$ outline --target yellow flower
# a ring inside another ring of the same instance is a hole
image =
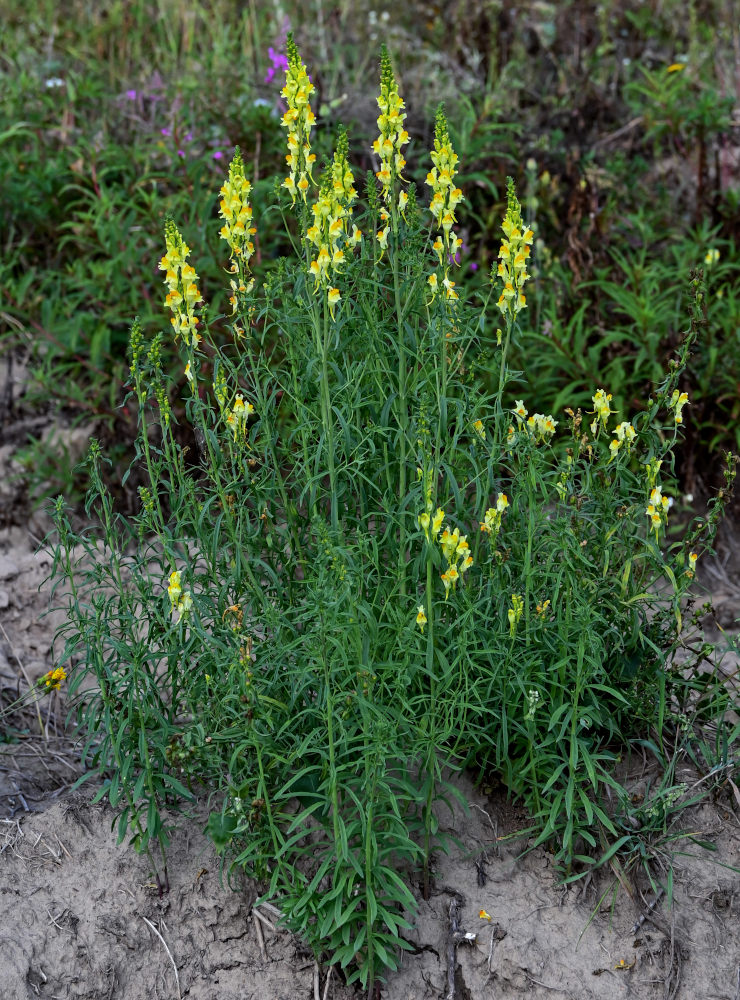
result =
[[[61,687],[61,683],[65,680],[67,676],[64,668],[59,667],[47,672],[42,679],[47,689],[59,691]]]
[[[254,407],[250,402],[244,403],[243,397],[241,393],[237,393],[232,408],[226,415],[226,422],[232,430],[235,441],[238,437],[240,432],[245,431],[248,418],[255,412]]]
[[[175,571],[170,574],[169,581],[168,592],[172,606],[175,607],[180,598],[182,593],[181,586],[181,575],[179,571]]]
[[[528,415],[527,409],[525,408],[522,400],[517,400],[513,411],[517,418],[522,419],[526,419]]]
[[[334,307],[341,297],[339,290],[336,288],[330,288],[328,292],[328,301],[330,312],[332,319],[334,318]]]
[[[710,248],[707,252],[704,259],[706,265],[710,267],[717,263],[719,259],[720,255],[719,249],[714,248]]]
[[[449,566],[446,572],[440,575],[445,587],[445,599],[446,601],[449,593],[450,585],[454,589],[459,578],[459,574],[455,564]]]
[[[425,624],[428,620],[426,615],[425,610],[423,605],[419,605],[417,611],[416,622],[419,626],[423,634]]]
[[[688,557],[689,567],[686,574],[689,578],[693,578],[695,575],[696,565],[698,558],[697,553],[691,552]]]
[[[484,909],[479,910],[479,919],[486,920],[490,922],[492,919],[491,915]]]
[[[388,224],[384,228],[377,233],[376,237],[381,248],[381,259],[383,254],[387,248],[387,242],[390,228]]]
[[[594,409],[595,418],[591,424],[591,433],[596,436],[601,426],[606,427],[609,416],[613,412],[610,408],[609,404],[612,399],[612,395],[607,393],[602,389],[598,389],[592,398]]]
[[[434,539],[436,540],[440,532],[445,515],[444,510],[438,507],[432,521],[432,534]]]
[[[422,512],[417,518],[419,526],[420,526],[426,535],[427,541],[431,541],[429,532],[430,522],[430,515],[426,512]]]
[[[688,394],[685,392],[680,392],[676,389],[673,393],[668,407],[674,410],[675,425],[680,425],[683,421],[681,412],[683,408],[689,401]]]
[[[685,67],[685,64],[680,62],[676,62],[669,65],[666,69],[666,73],[673,73],[682,71]]]
[[[473,423],[473,427],[478,436],[484,441],[486,440],[486,435],[483,422],[479,419]]]

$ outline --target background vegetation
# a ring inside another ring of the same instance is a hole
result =
[[[464,166],[462,277],[471,287],[484,282],[496,245],[505,177],[511,173],[537,226],[538,295],[527,345],[538,344],[519,364],[538,409],[558,415],[564,405],[587,403],[593,384],[608,380],[618,405],[639,408],[678,342],[689,267],[703,264],[708,248],[720,251],[708,271],[709,325],[686,370],[693,401],[679,467],[686,492],[699,493],[719,483],[718,463],[706,456],[738,441],[738,253],[740,173],[737,107],[740,82],[737,8],[731,0],[529,3],[481,2],[390,6],[340,3],[275,4],[87,2],[20,4],[5,5],[0,136],[2,243],[2,350],[20,350],[34,373],[25,401],[36,411],[59,412],[68,420],[90,421],[122,460],[131,453],[135,416],[119,405],[126,380],[125,343],[135,314],[149,337],[161,326],[156,264],[165,214],[176,216],[187,241],[198,250],[204,293],[216,312],[222,310],[222,262],[216,249],[216,190],[235,144],[243,148],[258,213],[284,159],[278,122],[286,30],[291,26],[314,73],[320,118],[317,152],[321,161],[338,121],[348,126],[356,168],[375,168],[370,148],[377,109],[366,83],[382,39],[389,45],[409,111],[409,175],[422,182],[435,104],[445,101],[454,143]],[[26,455],[28,476],[45,484],[36,494],[74,488],[73,476],[53,448],[34,442]],[[287,247],[277,217],[267,215],[258,236],[256,269],[261,281]]]

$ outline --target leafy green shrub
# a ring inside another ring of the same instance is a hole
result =
[[[495,769],[531,809],[539,840],[551,845],[562,868],[595,864],[620,832],[605,803],[619,755],[650,729],[660,737],[686,682],[669,661],[682,633],[682,601],[701,551],[712,541],[722,503],[665,554],[661,546],[670,504],[665,485],[688,399],[677,387],[697,332],[698,314],[661,386],[631,422],[613,411],[611,395],[595,385],[590,412],[570,411],[567,427],[511,398],[510,352],[520,337],[533,240],[510,182],[500,249],[485,302],[464,302],[455,283],[457,163],[442,110],[437,113],[427,213],[404,180],[405,111],[386,52],[382,58],[377,170],[360,209],[343,130],[333,157],[320,171],[311,147],[313,86],[291,40],[282,123],[288,134],[288,175],[274,191],[295,248],[258,289],[251,269],[255,235],[250,183],[238,151],[220,192],[221,236],[229,248],[230,342],[213,337],[188,247],[171,219],[165,225],[166,252],[160,263],[186,387],[184,404],[162,366],[163,336],[146,341],[137,322],[130,333],[132,400],[139,417],[138,453],[147,477],[136,517],[118,516],[101,476],[102,449],[91,447],[89,508],[102,528],[75,534],[58,499],[55,575],[71,589],[64,656],[86,737],[85,759],[106,780],[101,792],[118,812],[119,837],[150,853],[168,843],[164,806],[186,802],[202,789],[217,801],[207,829],[235,867],[263,880],[288,925],[368,987],[395,964],[416,905],[408,883],[418,867],[427,893],[431,850],[444,843],[437,810],[455,792],[448,775],[466,764],[484,777]],[[192,444],[184,447],[178,424],[193,427]]]

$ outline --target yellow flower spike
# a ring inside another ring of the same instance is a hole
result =
[[[424,626],[426,625],[428,620],[426,615],[424,605],[419,605],[417,610],[416,623],[420,628],[423,635],[424,630]]]
[[[427,173],[426,184],[433,189],[429,209],[439,231],[435,237],[433,247],[438,259],[446,294],[446,301],[453,302],[459,298],[458,293],[454,291],[454,282],[450,281],[448,276],[449,266],[461,244],[461,240],[451,230],[456,221],[455,209],[463,198],[461,189],[454,187],[452,181],[456,172],[457,157],[450,142],[447,121],[441,106],[436,113],[434,147],[430,154],[433,164],[433,169]]]
[[[312,165],[316,156],[310,152],[310,132],[316,120],[308,100],[315,89],[308,76],[306,68],[302,62],[291,33],[287,35],[287,59],[286,82],[281,92],[288,106],[281,121],[282,126],[288,130],[288,162],[290,173],[282,185],[289,191],[294,206],[299,189],[305,202]]]
[[[406,116],[404,112],[405,105],[399,94],[397,82],[393,73],[387,49],[384,44],[381,49],[380,94],[377,101],[380,112],[377,123],[380,134],[373,144],[372,150],[380,158],[380,169],[375,173],[381,185],[383,199],[387,205],[391,206],[393,186],[396,180],[405,182],[402,172],[406,162],[401,151],[408,141],[408,133],[403,126]]]
[[[526,299],[522,289],[529,277],[526,266],[534,234],[531,228],[524,229],[521,217],[521,207],[516,195],[513,179],[509,178],[507,189],[507,211],[501,226],[505,237],[501,244],[496,269],[496,276],[502,280],[503,289],[497,303],[503,315],[513,319],[522,309],[526,308]]]
[[[203,300],[197,286],[198,277],[193,267],[185,261],[191,250],[184,242],[172,219],[168,218],[165,223],[165,236],[166,252],[158,267],[166,272],[164,281],[168,288],[165,304],[172,312],[171,323],[175,338],[181,335],[185,344],[197,347],[201,339],[197,331],[198,322],[195,312],[195,305]]]

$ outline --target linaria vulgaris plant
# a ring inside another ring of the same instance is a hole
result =
[[[467,764],[482,778],[496,770],[531,809],[539,841],[551,846],[561,867],[595,864],[620,833],[604,802],[630,738],[663,729],[682,679],[669,660],[682,631],[681,600],[716,526],[722,502],[682,542],[665,547],[672,455],[688,400],[676,387],[698,328],[699,308],[676,362],[637,418],[614,412],[608,390],[594,385],[592,410],[529,414],[526,400],[510,398],[508,357],[526,304],[533,230],[525,224],[512,182],[490,289],[484,302],[465,302],[455,283],[456,209],[463,198],[444,112],[438,111],[424,207],[404,177],[405,109],[388,56],[382,53],[375,177],[367,177],[364,205],[358,197],[346,133],[339,131],[333,160],[319,167],[311,150],[313,84],[290,38],[282,124],[287,134],[287,177],[275,185],[275,200],[295,249],[258,289],[250,269],[256,225],[244,163],[237,149],[221,191],[220,213],[230,292],[232,340],[224,347],[212,336],[190,251],[172,219],[166,223],[162,268],[172,329],[146,344],[137,322],[131,332],[131,400],[139,415],[138,460],[146,472],[139,515],[118,517],[101,478],[101,448],[91,448],[89,508],[100,528],[75,535],[58,500],[56,574],[71,590],[64,658],[87,737],[85,755],[118,815],[119,834],[149,853],[164,885],[168,807],[206,790],[217,803],[207,828],[234,867],[260,879],[292,929],[369,990],[396,962],[417,903],[410,887],[417,871],[428,894],[431,851],[444,844],[437,811],[454,791],[451,774]],[[171,336],[179,344],[187,387],[183,402],[161,368],[162,345]]]

